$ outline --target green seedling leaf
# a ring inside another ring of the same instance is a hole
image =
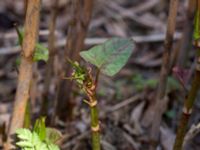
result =
[[[131,39],[117,38],[113,38],[109,40],[102,44],[95,46],[87,51],[84,51],[80,53],[81,57],[86,61],[94,65],[98,68],[99,68],[102,73],[109,76],[112,76],[119,72],[121,68],[125,65],[129,58],[131,54],[134,47],[133,41]]]
[[[38,43],[37,43],[35,48],[35,52],[33,58],[34,61],[39,61],[43,60],[43,61],[47,62],[49,58],[49,52],[47,48],[42,45]]]
[[[150,88],[155,89],[158,83],[158,80],[156,79],[148,79],[146,82],[146,86]]]
[[[22,147],[26,147],[30,148],[34,147],[34,146],[31,141],[20,141],[16,143],[17,146]]]
[[[49,143],[54,143],[59,140],[62,136],[61,132],[59,130],[52,128],[46,128],[46,141]]]
[[[85,69],[82,67],[80,65],[77,61],[74,61],[74,62],[68,58],[67,60],[70,64],[76,71],[77,72],[81,74],[85,73]]]
[[[39,145],[43,144],[42,143],[42,140],[41,139],[37,133],[33,131],[32,136],[32,143],[34,146]]]
[[[39,143],[41,144],[36,145],[34,150],[36,149],[37,150],[49,150],[49,149],[47,144],[43,142],[44,143]]]
[[[15,61],[16,68],[17,67],[19,67],[21,63],[21,58],[18,56]]]
[[[179,90],[180,88],[180,84],[176,79],[171,76],[169,78],[168,76],[167,87],[167,93],[170,93],[172,91]]]
[[[42,118],[37,119],[34,126],[33,131],[38,134],[39,137],[42,141],[45,140],[46,136],[46,130],[45,121],[45,117],[40,117]]]
[[[18,37],[18,42],[20,46],[22,46],[24,35],[23,29],[19,29],[17,26],[16,29]]]
[[[49,58],[49,53],[48,49],[41,44],[40,43],[36,43],[34,54],[33,59],[35,61],[43,61],[47,62]],[[18,37],[18,41],[21,46],[22,46],[23,41],[24,37],[24,33],[23,30],[21,30],[16,27],[16,29]]]
[[[22,140],[31,140],[32,138],[32,134],[30,130],[29,129],[21,128],[19,129],[17,129],[16,132],[17,137]]]
[[[73,68],[73,72],[71,77],[67,79],[75,80],[77,80],[75,81],[79,84],[78,85],[82,86],[84,81],[85,81],[86,77],[86,73],[87,75],[86,70],[84,67],[80,66],[80,64],[76,61],[74,62],[69,59],[67,59],[67,60]]]
[[[18,146],[23,150],[60,150],[58,146],[55,144],[54,143],[61,137],[61,133],[57,130],[52,128],[46,128],[45,123],[45,118],[43,117],[41,118],[36,120],[33,131],[32,132],[28,129],[24,129],[24,128],[17,129],[16,134],[19,140],[16,144]]]
[[[135,74],[132,80],[135,88],[137,91],[140,91],[144,89],[145,85],[145,83],[146,83],[144,78],[141,74],[137,73],[138,74]]]
[[[49,144],[48,146],[48,150],[60,150],[58,146],[54,144]]]
[[[17,137],[21,140],[15,144],[18,146],[21,147],[29,147],[30,148],[34,146],[32,143],[32,134],[30,130],[29,129],[19,128],[21,129],[17,129],[16,132]]]
[[[174,110],[170,110],[166,112],[165,115],[170,119],[174,118],[176,116],[176,112]]]
[[[198,11],[196,11],[195,17],[194,21],[195,19],[194,26],[194,31],[193,36],[194,40],[196,40],[200,39],[200,12]]]

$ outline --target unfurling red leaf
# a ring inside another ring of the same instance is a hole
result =
[[[186,87],[186,85],[189,79],[189,70],[181,68],[177,66],[176,65],[173,69],[173,73],[174,75],[183,86]]]
[[[102,44],[95,46],[87,51],[84,51],[80,53],[81,57],[86,61],[94,65],[98,68],[99,68],[102,73],[109,76],[112,76],[119,72],[121,68],[125,65],[129,58],[134,48],[134,44],[132,40],[131,39],[119,38],[113,38],[109,40]]]

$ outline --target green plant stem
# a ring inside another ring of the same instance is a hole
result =
[[[100,142],[100,132],[99,134],[100,129],[98,113],[97,105],[96,92],[96,88],[95,88],[91,90],[91,88],[92,87],[96,87],[95,86],[91,86],[89,89],[87,86],[85,89],[85,91],[89,99],[89,101],[85,101],[90,107],[90,112],[91,122],[92,138],[92,146],[93,150],[99,150],[101,149]]]
[[[92,144],[93,150],[100,150],[100,135],[99,130],[97,131],[92,130],[95,128],[99,128],[99,125],[98,112],[97,106],[93,106],[95,107],[90,107],[91,111],[91,119],[92,135]]]
[[[192,108],[194,104],[197,94],[198,91],[200,86],[200,71],[198,70],[196,70],[195,76],[192,82],[192,85],[187,97],[186,97],[183,110],[179,124],[177,133],[174,146],[173,149],[174,150],[181,150],[182,148],[183,143],[185,134],[186,134],[186,130],[187,126],[192,110]]]
[[[89,79],[86,85],[91,85],[89,86],[84,86],[84,88],[83,88],[89,99],[89,101],[85,101],[90,107],[91,126],[92,134],[92,146],[93,150],[99,150],[101,149],[100,142],[100,131],[99,118],[98,114],[97,101],[98,103],[96,96],[96,88],[98,84],[98,81],[99,71],[97,71],[96,77],[95,81],[92,80],[92,76],[89,72]]]
[[[26,107],[24,121],[24,126],[22,127],[26,128],[29,128],[31,124],[31,110],[30,101],[28,101]]]

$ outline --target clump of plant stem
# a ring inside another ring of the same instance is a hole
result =
[[[100,126],[99,121],[98,110],[97,106],[98,102],[96,94],[97,84],[98,86],[98,80],[100,72],[106,75],[111,76],[115,75],[125,64],[130,56],[134,47],[134,46],[133,42],[129,39],[117,38],[113,38],[102,44],[94,47],[87,51],[84,51],[80,53],[81,57],[86,61],[96,66],[97,67],[95,75],[93,72],[92,68],[84,66],[81,66],[78,62],[74,62],[69,59],[68,58],[68,62],[72,65],[73,69],[73,72],[70,78],[69,76],[67,79],[75,80],[79,88],[84,91],[88,98],[88,100],[83,100],[90,108],[91,127],[92,133],[92,146],[93,150],[99,150],[101,149],[100,142]]]

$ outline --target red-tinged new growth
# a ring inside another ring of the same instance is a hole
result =
[[[70,78],[66,78],[68,79],[75,80],[80,89],[82,89],[86,94],[88,98],[88,100],[83,100],[90,108],[91,123],[92,137],[92,144],[93,150],[100,150],[100,132],[99,134],[100,128],[98,114],[97,104],[98,102],[96,96],[96,89],[98,81],[99,71],[97,71],[97,74],[95,79],[94,80],[92,76],[92,72],[91,68],[85,68],[79,65],[78,62],[72,62],[72,61],[68,59],[68,60],[73,67],[73,72]]]

